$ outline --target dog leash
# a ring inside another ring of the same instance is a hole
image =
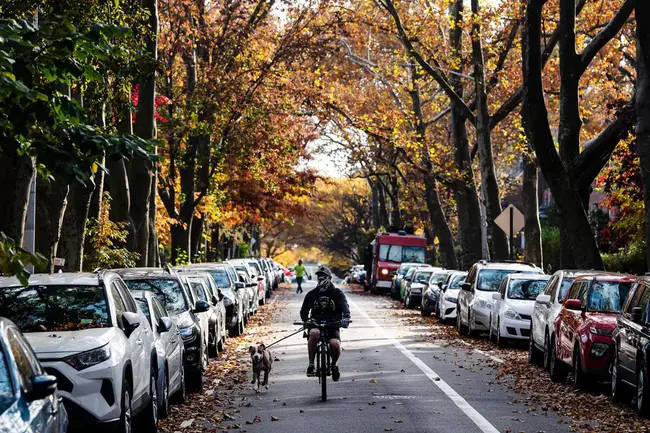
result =
[[[277,344],[282,341],[287,339],[299,333],[304,331],[306,328],[304,327],[299,330],[289,335],[266,346],[266,348],[268,348]]]

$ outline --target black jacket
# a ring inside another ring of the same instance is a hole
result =
[[[306,294],[300,312],[301,319],[303,322],[308,320],[310,317],[315,320],[337,321],[344,317],[350,317],[350,312],[346,297],[342,291],[331,284],[329,288],[321,292],[318,287],[312,290]]]

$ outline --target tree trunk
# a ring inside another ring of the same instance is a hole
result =
[[[637,1],[636,8],[637,32],[637,86],[636,101],[637,123],[636,133],[638,154],[640,158],[641,172],[643,176],[646,225],[646,235],[647,265],[650,270],[650,4],[646,1]]]
[[[538,170],[536,162],[530,155],[524,153],[523,188],[523,194],[525,225],[524,229],[525,239],[525,260],[530,263],[533,263],[543,269],[543,261],[541,231],[539,216],[538,187]]]
[[[495,221],[502,211],[498,182],[494,164],[491,139],[490,120],[485,82],[484,62],[482,48],[480,23],[478,19],[473,22],[471,34],[472,44],[472,55],[474,66],[474,76],[477,114],[476,119],[476,128],[478,151],[482,188],[484,195],[488,234],[488,242],[491,258],[495,260],[507,260],[509,256],[508,240],[505,234],[497,225]],[[479,0],[471,0],[472,12],[476,17],[479,13]]]
[[[378,197],[379,205],[379,210],[380,230],[383,226],[384,230],[388,229],[389,225],[390,225],[386,202],[386,194],[382,183],[378,180],[376,180],[376,185]]]
[[[43,271],[48,272],[54,272],[53,260],[57,255],[57,251],[62,228],[64,214],[66,210],[69,187],[66,183],[43,179],[39,176],[37,179],[36,236],[36,251],[44,255],[49,260],[48,267]]]
[[[0,155],[0,189],[0,231],[4,232],[6,235],[16,241],[16,245],[22,246],[25,227],[25,221],[28,204],[31,181],[34,173],[34,162],[29,156],[18,156]]]
[[[180,264],[181,255],[190,251],[191,222],[187,228],[179,224],[173,225],[170,230],[171,234],[171,260],[172,264]]]
[[[203,238],[204,224],[204,214],[202,214],[200,218],[194,218],[192,223],[191,236],[191,261],[196,263],[201,254],[201,250]]]
[[[148,260],[149,236],[150,200],[152,175],[151,170],[151,163],[139,157],[136,157],[132,160],[128,178],[129,180],[129,188],[131,196],[130,205],[130,218],[133,224],[134,233],[133,242],[129,246],[129,250],[139,253],[138,266],[147,266]]]
[[[371,214],[372,228],[378,233],[381,225],[380,221],[379,208],[379,199],[378,182],[369,178],[367,180],[369,185],[371,189]]]
[[[602,269],[603,265],[597,244],[592,234],[587,216],[579,193],[570,178],[561,159],[556,150],[548,119],[542,82],[541,31],[542,10],[545,0],[528,0],[526,12],[525,34],[523,48],[524,101],[522,107],[522,115],[529,142],[535,151],[539,165],[550,188],[568,239],[567,244],[562,246],[570,249],[577,267],[584,269]]]
[[[149,215],[148,219],[149,229],[148,265],[150,267],[160,267],[160,255],[158,238],[155,224],[156,222],[157,206],[156,202],[157,192],[157,175],[154,175],[152,179],[152,185],[150,194]],[[156,169],[154,167],[154,173],[156,173]]]
[[[457,269],[458,265],[454,245],[453,236],[445,215],[442,209],[439,198],[436,181],[432,176],[425,176],[425,191],[427,206],[429,213],[433,236],[438,238],[440,250],[440,263],[447,269]]]
[[[403,223],[401,217],[400,205],[399,198],[399,182],[396,174],[389,178],[390,182],[391,194],[390,192],[391,210],[389,215],[391,230],[396,231],[402,229]]]
[[[462,269],[468,269],[482,257],[481,215],[480,208],[470,156],[466,125],[466,118],[458,102],[452,99],[451,104],[451,129],[455,150],[455,165],[460,177],[454,183],[453,187],[457,208],[461,251],[460,258],[460,265]],[[453,58],[458,60],[458,66],[454,72],[461,73],[462,55],[462,26],[463,0],[454,0],[449,7],[450,18],[454,24],[450,32],[450,40]],[[462,96],[464,91],[461,79],[453,73],[450,78],[450,83],[457,94]]]
[[[84,241],[86,226],[91,199],[94,188],[93,184],[89,183],[87,187],[76,181],[69,185],[68,202],[64,214],[59,245],[58,256],[65,259],[64,271],[71,272],[81,272],[83,268]]]

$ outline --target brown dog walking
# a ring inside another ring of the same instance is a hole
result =
[[[263,371],[264,373],[264,378],[261,385],[269,389],[269,375],[271,370],[273,359],[271,352],[267,350],[265,345],[259,342],[257,345],[248,347],[251,355],[253,376],[251,384],[255,384],[257,380],[257,387],[256,392],[260,393],[260,376]]]

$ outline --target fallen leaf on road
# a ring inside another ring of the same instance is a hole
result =
[[[192,424],[194,420],[195,419],[192,419],[184,421],[180,424],[180,428],[186,428],[192,425]]]
[[[368,383],[376,383],[378,382],[374,379],[372,379],[368,381],[370,382]]]
[[[388,428],[383,430],[386,432],[392,432],[393,430],[392,428]]]
[[[279,421],[280,418],[276,416],[271,416],[271,421]]]

